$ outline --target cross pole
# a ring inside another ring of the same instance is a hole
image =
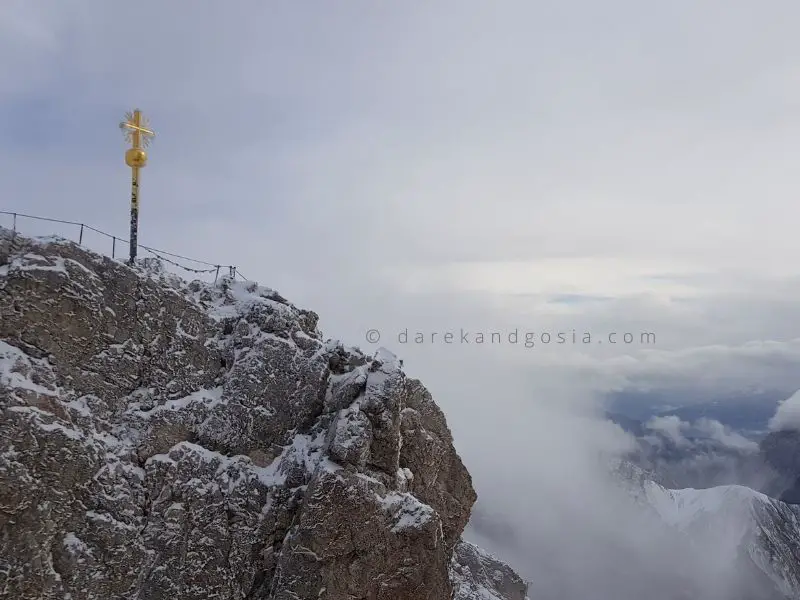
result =
[[[139,109],[135,109],[133,112],[127,113],[124,121],[120,123],[120,127],[131,146],[126,152],[125,156],[126,164],[131,168],[132,182],[130,218],[130,253],[129,264],[133,266],[135,262],[138,244],[139,183],[139,172],[147,163],[147,154],[144,148],[148,145],[151,138],[155,136],[155,132],[148,128],[146,122]]]

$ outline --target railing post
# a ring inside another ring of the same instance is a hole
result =
[[[215,279],[214,282],[216,284],[218,279],[220,266],[218,264],[216,267]]]
[[[16,232],[16,228],[17,214],[15,213],[13,213],[12,218],[12,234],[15,234]]]
[[[84,226],[82,223],[80,226],[79,241],[79,245],[83,244],[82,243],[83,234],[84,230]]]
[[[112,236],[112,259],[115,258],[115,254],[116,238],[115,236]]]

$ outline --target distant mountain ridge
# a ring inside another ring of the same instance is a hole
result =
[[[759,444],[760,452],[766,463],[781,477],[773,485],[772,491],[782,500],[788,503],[800,505],[800,431],[794,430],[786,430],[769,433]]]

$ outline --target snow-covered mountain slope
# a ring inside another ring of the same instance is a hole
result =
[[[791,506],[748,488],[740,486],[725,486],[699,490],[692,489],[668,490],[650,481],[645,490],[649,502],[665,523],[689,534],[700,532],[720,547],[737,549],[739,559],[745,568],[756,567],[774,583],[776,588],[789,597],[800,597],[800,510],[795,506]]]
[[[158,262],[146,261],[132,268],[64,241],[25,239],[0,230],[0,599],[252,600],[345,599],[430,600],[486,598],[520,600],[513,584],[505,591],[475,565],[475,550],[459,540],[476,497],[469,474],[457,454],[444,417],[421,382],[406,377],[398,360],[386,350],[371,356],[320,336],[315,313],[296,308],[274,291],[224,279],[216,286],[184,281],[163,271]],[[497,562],[492,565],[512,581],[511,570]]]
[[[730,569],[732,564],[742,573],[748,573],[753,586],[752,597],[785,598],[800,598],[800,507],[787,504],[746,487],[733,485],[708,488],[671,490],[652,481],[646,472],[628,463],[621,463],[617,468],[617,473],[638,503],[652,511],[667,527],[684,535],[688,544],[713,559],[707,561],[709,569]]]

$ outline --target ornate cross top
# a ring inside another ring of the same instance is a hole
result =
[[[150,129],[146,119],[142,114],[140,110],[136,110],[126,113],[124,121],[120,123],[120,128],[123,132],[126,140],[131,144],[133,148],[140,148],[147,147],[151,139],[155,136],[155,132]]]

